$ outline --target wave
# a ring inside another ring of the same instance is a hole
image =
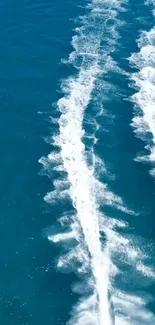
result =
[[[88,109],[99,79],[104,73],[117,68],[116,64],[110,57],[119,36],[118,29],[122,24],[118,18],[118,14],[124,11],[125,1],[110,1],[93,0],[86,8],[86,15],[79,18],[80,27],[75,28],[76,34],[72,40],[73,51],[67,60],[62,61],[67,65],[71,63],[78,73],[62,81],[61,88],[63,95],[59,100],[56,106],[60,117],[56,119],[51,119],[52,123],[58,123],[59,131],[49,140],[55,149],[47,158],[41,158],[39,162],[43,164],[45,173],[50,177],[56,173],[57,179],[53,184],[54,189],[44,197],[49,204],[63,204],[62,213],[56,225],[45,230],[45,234],[52,243],[64,245],[64,254],[58,259],[57,267],[65,272],[75,272],[80,279],[79,283],[75,284],[72,289],[80,295],[79,301],[72,311],[68,324],[87,325],[138,325],[147,317],[145,324],[150,325],[153,319],[153,315],[145,310],[146,301],[120,290],[120,277],[124,273],[121,269],[124,265],[135,269],[139,277],[142,275],[154,278],[154,271],[145,266],[146,255],[135,247],[134,240],[129,239],[126,234],[127,223],[117,219],[106,216],[102,210],[102,206],[108,206],[122,213],[135,214],[124,206],[122,199],[110,191],[105,183],[100,182],[98,175],[98,165],[104,174],[108,174],[106,168],[99,157],[95,157],[94,150],[95,141],[90,145],[92,150],[92,161],[88,163],[87,149],[83,139],[88,136],[84,129],[84,120],[86,109]],[[134,306],[138,306],[139,314],[135,316],[133,312]],[[93,135],[95,140],[96,125]]]
[[[131,65],[139,71],[132,74],[132,81],[133,81],[137,91],[132,97],[132,99],[135,104],[135,115],[133,119],[131,124],[134,129],[136,136],[140,138],[148,144],[144,147],[151,154],[141,155],[136,158],[137,161],[149,161],[152,163],[153,167],[150,173],[153,175],[155,174],[155,111],[155,26],[151,30],[147,31],[142,31],[140,36],[137,42],[139,48],[139,52],[133,53],[129,59]],[[148,1],[148,3],[153,3],[152,1]]]

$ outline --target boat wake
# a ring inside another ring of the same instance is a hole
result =
[[[109,71],[115,69],[116,65],[110,55],[113,51],[119,35],[118,30],[122,24],[118,18],[120,12],[124,10],[125,1],[106,1],[94,0],[86,8],[86,14],[78,20],[81,27],[76,27],[76,34],[72,40],[73,51],[65,62],[72,65],[77,70],[77,74],[63,81],[61,87],[64,95],[57,103],[58,120],[52,119],[53,124],[58,124],[58,133],[52,136],[51,144],[56,148],[45,158],[40,159],[44,169],[50,178],[53,172],[58,178],[54,182],[54,190],[46,194],[45,199],[48,203],[62,205],[62,213],[56,226],[51,227],[45,231],[48,238],[51,242],[64,245],[64,253],[58,260],[57,267],[66,272],[75,272],[81,280],[73,286],[73,291],[80,295],[79,301],[72,311],[69,324],[84,325],[135,325],[140,325],[145,316],[145,325],[151,325],[154,319],[152,314],[145,310],[145,300],[120,289],[124,264],[129,267],[131,272],[133,267],[139,276],[154,277],[153,269],[145,266],[144,262],[147,257],[140,250],[135,248],[134,239],[130,239],[125,235],[127,224],[122,221],[108,217],[101,211],[104,205],[118,210],[118,214],[133,213],[124,206],[121,198],[115,195],[108,189],[107,185],[99,180],[98,171],[98,165],[104,174],[108,174],[104,165],[94,154],[95,134],[93,135],[92,148],[92,158],[90,163],[86,154],[86,146],[83,141],[87,135],[83,127],[85,110],[89,108],[98,79]]]

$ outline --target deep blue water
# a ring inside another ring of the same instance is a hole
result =
[[[60,96],[60,80],[76,72],[73,68],[60,63],[61,59],[67,57],[72,50],[70,42],[76,26],[74,19],[85,13],[84,9],[85,1],[40,0],[35,3],[31,0],[27,0],[22,4],[18,2],[0,0],[0,38],[1,42],[0,61],[0,165],[0,245],[1,249],[0,270],[0,322],[4,325],[41,325],[46,323],[56,325],[67,323],[72,305],[77,301],[77,295],[72,293],[71,286],[76,279],[75,275],[58,272],[55,266],[55,259],[60,253],[60,248],[51,244],[44,236],[43,231],[46,227],[55,224],[60,206],[52,207],[44,202],[43,198],[52,188],[52,180],[45,175],[41,176],[41,166],[37,161],[43,156],[47,156],[53,147],[43,140],[58,128],[50,123],[49,118],[50,114],[57,115],[52,104],[56,102]],[[154,180],[149,174],[150,165],[133,161],[137,153],[144,150],[144,144],[141,140],[136,138],[130,125],[133,114],[133,104],[125,99],[132,95],[134,91],[129,85],[128,77],[114,72],[110,72],[104,78],[116,87],[117,91],[103,100],[104,106],[110,115],[116,115],[113,119],[103,116],[98,117],[99,129],[96,134],[99,139],[95,147],[96,152],[103,158],[111,173],[115,175],[115,179],[107,179],[110,190],[116,193],[124,200],[128,207],[138,213],[138,216],[130,215],[123,216],[130,224],[137,236],[141,236],[148,241],[155,240],[154,228],[155,224],[155,185]],[[135,3],[129,0],[128,11],[120,14],[120,19],[126,20],[126,26],[120,28],[120,38],[112,55],[114,59],[121,68],[127,72],[132,71],[126,58],[137,50],[136,40],[141,30],[149,30],[154,24],[150,7],[144,7],[143,1],[139,0]],[[113,215],[117,214],[122,218],[121,212],[112,211],[112,207],[104,209]],[[155,297],[155,289],[153,284],[147,290]],[[154,302],[151,307],[155,313]],[[102,125],[106,128],[107,132],[102,129]],[[91,115],[91,103],[89,107]]]

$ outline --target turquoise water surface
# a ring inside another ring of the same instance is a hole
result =
[[[69,0],[46,1],[40,0],[35,3],[31,0],[22,3],[2,0],[0,4],[1,40],[0,65],[0,98],[1,102],[0,139],[1,152],[0,185],[0,233],[1,243],[0,280],[0,321],[2,325],[63,324],[94,325],[155,325],[155,247],[154,220],[155,210],[154,156],[155,130],[154,114],[155,106],[155,15],[153,2],[116,0],[73,1]]]

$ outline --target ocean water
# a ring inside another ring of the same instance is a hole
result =
[[[155,200],[155,17],[155,6],[153,1],[110,0],[38,1],[27,0],[23,3],[2,0],[0,4],[1,40],[0,65],[0,96],[1,100],[0,139],[1,148],[0,189],[0,236],[1,242],[0,279],[0,322],[4,325],[41,325],[46,323],[54,325],[155,325]]]

